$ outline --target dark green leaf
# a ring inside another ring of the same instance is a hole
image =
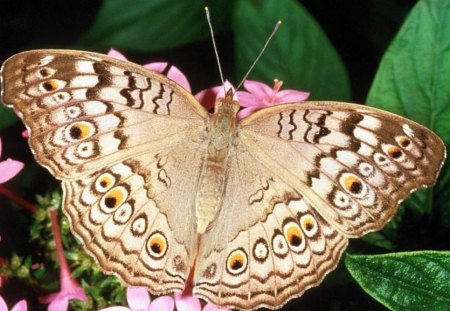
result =
[[[13,110],[7,107],[6,107],[0,103],[0,131],[14,124],[18,119],[15,115]]]
[[[405,116],[422,124],[433,130],[450,146],[450,65],[450,1],[421,0],[413,9],[399,32],[384,56],[370,91],[367,102],[373,106]],[[431,191],[416,192],[406,203],[413,211],[431,213],[433,198]],[[443,210],[450,209],[449,178],[450,180],[449,165],[446,165],[442,173],[443,178],[438,182],[436,189],[445,196],[444,200],[438,198],[439,202],[444,205]]]
[[[79,44],[92,48],[101,49],[117,48],[135,51],[158,51],[175,47],[209,37],[209,30],[207,26],[203,2],[194,0],[181,1],[175,0],[135,0],[131,2],[114,0],[105,0],[90,31],[81,40]],[[210,8],[215,27],[217,33],[228,29],[231,9],[235,1],[217,1]]]
[[[367,256],[355,256],[346,254],[345,262],[347,267],[351,274],[366,292],[391,310],[405,311],[424,310],[442,311],[447,310],[450,303],[450,252],[423,251],[425,252],[394,253],[385,255]]]
[[[234,19],[233,26],[235,34],[235,40],[237,71],[237,80],[241,79],[252,63],[266,41],[271,29],[277,20],[282,20],[282,24],[278,32],[251,74],[251,78],[264,81],[271,86],[274,78],[284,80],[286,88],[292,88],[311,92],[310,99],[350,100],[350,86],[346,70],[339,56],[327,37],[314,19],[298,2],[290,0],[270,1],[242,0],[237,2],[234,12]]]

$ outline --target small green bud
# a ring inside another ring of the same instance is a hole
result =
[[[23,279],[28,277],[29,275],[29,268],[25,266],[21,266],[17,271],[17,275],[18,277]]]

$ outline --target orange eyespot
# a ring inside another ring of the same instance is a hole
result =
[[[148,250],[151,256],[155,258],[160,258],[164,256],[166,252],[168,247],[166,238],[160,233],[158,232],[153,234],[149,237],[148,244],[147,243]]]
[[[103,193],[110,189],[115,183],[115,178],[112,174],[108,173],[104,173],[98,177],[95,182],[95,190],[98,192]]]
[[[411,140],[408,138],[404,136],[401,136],[397,138],[397,143],[398,141],[399,145],[405,148],[409,146],[411,144]]]
[[[107,175],[105,175],[100,178],[99,183],[102,188],[107,188],[111,186],[113,182],[112,181],[111,177]]]
[[[293,223],[288,223],[290,224],[286,225],[285,232],[285,237],[291,247],[298,247],[302,242],[302,233],[300,228],[297,224]]]
[[[397,159],[401,157],[403,153],[402,152],[398,147],[394,146],[389,146],[387,149],[387,154],[391,157],[395,159]]]
[[[315,235],[317,233],[318,229],[317,221],[316,221],[312,215],[308,214],[307,214],[303,216],[302,216],[300,220],[301,226],[306,235],[310,237]]]
[[[310,218],[307,218],[303,221],[303,225],[306,231],[310,231],[314,228],[314,224],[312,220]]]
[[[50,79],[52,80],[48,80],[43,83],[42,86],[46,91],[50,92],[58,89],[60,85],[58,81],[56,80]]]
[[[353,175],[348,175],[344,177],[342,183],[345,190],[353,194],[357,194],[361,193],[362,189],[363,189],[363,185],[359,178]]]
[[[93,135],[95,131],[94,127],[91,123],[83,121],[84,122],[77,122],[72,125],[69,130],[69,134],[72,139],[75,140],[80,140],[84,139]]]
[[[123,204],[125,200],[127,195],[126,190],[122,187],[116,187],[109,191],[104,197],[104,204],[106,207],[110,209],[114,209]]]
[[[234,251],[228,256],[227,263],[227,268],[228,272],[235,275],[235,274],[239,274],[243,272],[246,269],[247,265],[247,256],[243,250],[239,249]]]

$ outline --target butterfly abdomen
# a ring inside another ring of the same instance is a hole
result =
[[[228,176],[228,160],[230,147],[236,135],[236,131],[237,119],[236,114],[239,108],[239,104],[232,100],[231,94],[223,99],[223,97],[216,102],[215,112],[211,117],[209,124],[208,139],[204,161],[200,175],[199,184],[195,203],[196,209],[197,231],[200,235],[205,232],[208,226],[215,217],[222,204],[222,200],[225,190],[226,181]]]

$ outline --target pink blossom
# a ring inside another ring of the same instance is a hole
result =
[[[4,183],[12,178],[20,172],[24,166],[25,165],[21,162],[20,162],[9,158],[4,161],[0,161],[0,184]],[[0,140],[0,156],[2,151],[2,147],[1,138]]]
[[[233,91],[233,100],[238,101],[238,97],[236,94],[235,89],[232,84],[227,81],[222,85],[218,86],[217,86],[202,90],[195,95],[195,97],[208,111],[214,108],[215,102],[218,98],[225,97],[225,93],[230,89],[234,90]]]
[[[177,311],[201,311],[201,307],[200,300],[192,295],[189,290],[188,292],[182,293],[175,293],[174,295]]]
[[[175,306],[177,311],[202,311],[202,306],[199,299],[192,296],[189,292],[181,294],[182,293],[175,293],[174,297],[168,296],[161,296],[152,301],[148,292],[144,287],[128,287],[126,291],[128,307],[122,306],[115,306],[102,309],[98,311],[173,311]],[[203,311],[230,311],[227,309],[219,309],[214,304],[208,303],[203,309]]]
[[[145,288],[141,287],[128,287],[126,293],[128,305],[130,307],[119,306],[115,306],[102,309],[99,311],[157,311],[155,310],[164,311],[173,311],[175,303],[173,298],[169,296],[163,296],[156,298],[152,303],[150,296],[148,292]]]
[[[167,77],[180,85],[190,92],[191,92],[191,88],[187,78],[177,67],[171,66],[167,73]],[[149,63],[142,66],[146,68],[156,72],[161,73],[165,70],[168,65],[168,62],[153,62],[155,63]],[[118,59],[123,60],[127,60],[125,56],[116,50],[110,49],[107,55]]]
[[[48,310],[51,311],[61,311],[68,310],[69,300],[76,299],[83,301],[87,300],[84,290],[76,281],[71,278],[71,273],[65,257],[64,256],[59,226],[57,218],[56,209],[51,209],[50,211],[51,225],[56,247],[58,261],[60,265],[60,291],[56,293],[51,294],[44,297],[40,297],[39,300],[42,303],[49,303]]]
[[[273,88],[271,88],[265,84],[257,81],[247,80],[244,82],[244,86],[247,91],[238,91],[239,102],[241,106],[246,107],[238,113],[238,118],[242,119],[248,116],[257,110],[279,104],[293,102],[303,101],[307,99],[310,93],[289,89],[280,91],[283,82],[279,80],[275,79]]]
[[[220,308],[218,307],[214,304],[209,302],[203,309],[203,311],[231,311],[227,308]]]
[[[17,303],[14,306],[11,310],[12,311],[27,311],[27,303],[25,299],[21,300]],[[0,311],[8,311],[8,308],[4,300],[0,295]]]

